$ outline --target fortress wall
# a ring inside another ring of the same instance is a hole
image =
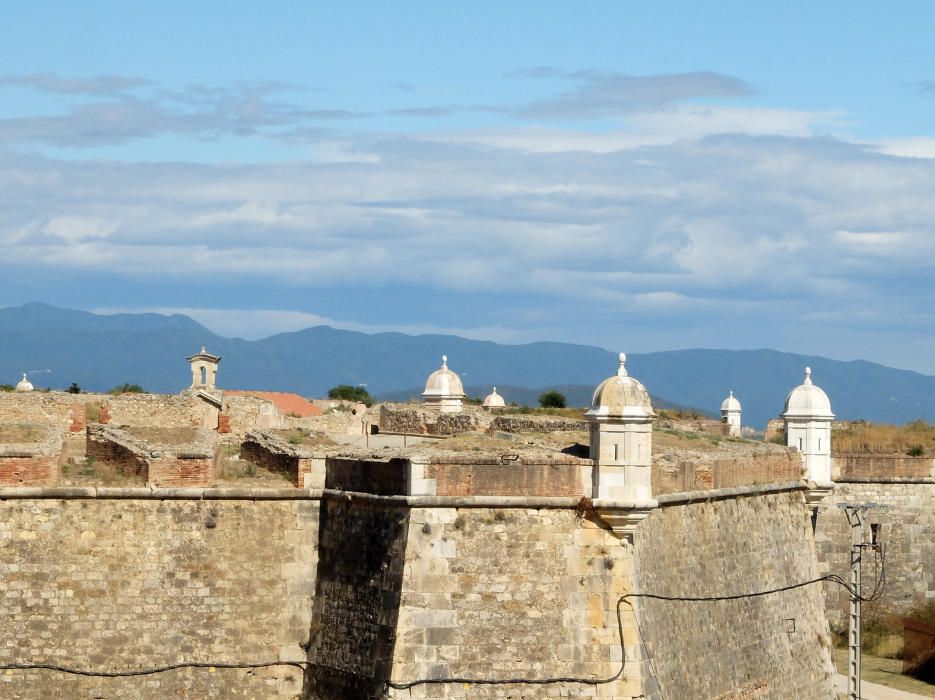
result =
[[[882,525],[882,539],[886,547],[886,587],[878,608],[887,611],[900,612],[935,599],[935,480],[925,481],[872,481],[836,483],[834,491],[825,498],[819,510],[815,540],[822,573],[836,573],[848,577],[851,536],[845,513],[838,504],[861,504],[874,506],[865,512],[865,538],[870,541],[870,522]],[[834,629],[846,629],[848,597],[845,591],[829,584],[825,590],[827,615]],[[864,560],[863,579],[865,589],[873,585],[877,577],[877,556],[868,551]]]
[[[910,457],[902,455],[835,454],[832,458],[832,477],[836,480],[854,478],[887,478],[891,477],[922,478],[935,477],[935,460],[930,457]]]
[[[536,432],[543,433],[565,431],[581,431],[588,432],[589,424],[585,421],[546,416],[516,415],[502,415],[494,418],[488,429],[512,433],[521,433]]]
[[[716,699],[735,698],[824,700],[833,696],[830,635],[823,611],[823,599],[820,584],[781,593],[735,601],[689,603],[642,599],[637,602],[644,640],[651,660],[643,670],[656,681],[646,685],[647,698],[679,698]],[[816,578],[818,573],[809,517],[801,490],[771,491],[764,489],[759,493],[720,500],[689,502],[677,496],[661,497],[662,504],[637,528],[634,567],[637,591],[670,596],[711,596],[758,591]]]
[[[750,454],[739,458],[727,458],[704,461],[684,461],[677,464],[658,463],[653,465],[652,475],[653,493],[658,494],[680,493],[689,491],[784,483],[801,479],[804,475],[801,457],[797,453]]]
[[[414,508],[410,513],[392,677],[396,682],[461,676],[487,678],[579,676],[590,678],[611,678],[621,667],[615,607],[618,597],[631,588],[631,551],[608,531],[577,515],[574,509],[494,508]],[[422,685],[409,690],[390,691],[390,698],[493,698],[596,697],[628,699],[640,696],[639,662],[628,665],[625,678],[600,687],[570,682],[544,686],[518,684],[490,686],[458,683]],[[623,624],[629,658],[638,658],[634,618],[624,609]]]
[[[44,662],[106,670],[138,669],[183,661],[215,662],[256,662],[284,659],[304,660],[303,644],[307,643],[317,557],[318,501],[189,500],[112,500],[107,498],[0,500],[0,617],[0,658],[4,662]],[[72,676],[50,671],[11,671],[0,676],[0,696],[14,700],[117,698],[236,698],[293,699],[301,693],[302,671],[280,666],[255,670],[193,669],[125,679],[112,679]]]
[[[556,460],[549,463],[529,463],[519,460],[505,464],[493,464],[466,460],[434,461],[424,467],[424,478],[434,480],[436,484],[436,494],[440,496],[522,496],[527,497],[550,496],[590,496],[593,489],[591,481],[592,468],[590,462],[570,458],[566,461]]]
[[[312,624],[312,642],[308,658],[313,664],[307,675],[304,697],[319,700],[378,698],[384,680],[389,677],[399,606],[410,510],[406,506],[328,500],[322,504],[318,571]]]

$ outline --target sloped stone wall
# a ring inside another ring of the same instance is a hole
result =
[[[825,700],[832,697],[831,643],[820,583],[785,592],[733,601],[687,602],[641,599],[637,601],[644,640],[651,660],[643,670],[652,679],[645,687],[647,698],[692,698],[696,700],[719,700],[730,698]],[[764,488],[763,493],[701,502],[665,501],[636,530],[635,591],[666,596],[699,597],[752,593],[815,579],[819,576],[809,517],[801,490],[770,492]]]

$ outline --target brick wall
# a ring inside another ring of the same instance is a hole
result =
[[[36,455],[28,456],[0,456],[0,485],[7,486],[42,486],[53,485],[58,482],[60,470],[57,457]]]
[[[900,455],[838,454],[832,456],[832,473],[834,479],[843,479],[857,477],[871,478],[888,477],[924,478],[935,476],[935,460],[930,457],[911,457]]]
[[[216,459],[212,457],[198,457],[170,456],[170,457],[148,460],[148,474],[147,483],[152,486],[159,487],[201,487],[213,485],[215,476]]]
[[[440,496],[523,496],[527,497],[544,496],[590,496],[592,489],[590,464],[574,461],[567,462],[557,461],[553,463],[524,463],[520,461],[503,463],[458,463],[432,462],[425,467],[424,478],[436,480],[436,494]]]
[[[311,458],[307,458],[273,451],[266,446],[248,439],[241,444],[240,451],[241,457],[273,472],[284,474],[295,486],[300,487],[304,486],[305,475],[311,471]]]
[[[784,483],[804,478],[801,456],[795,454],[752,454],[740,458],[718,459],[703,461],[685,461],[675,464],[655,463],[652,470],[653,494],[666,494],[700,490],[767,484]]]

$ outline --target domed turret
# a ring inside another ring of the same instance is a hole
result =
[[[818,483],[831,482],[831,423],[834,417],[828,396],[823,390],[813,384],[811,378],[811,369],[806,366],[804,382],[792,390],[787,397],[782,416],[785,422],[786,440],[787,446],[797,449],[802,456],[807,478]]]
[[[505,401],[502,396],[497,393],[496,387],[493,387],[492,392],[485,397],[482,404],[483,407],[489,409],[505,408]]]
[[[423,398],[426,404],[437,406],[443,412],[459,412],[462,407],[462,401],[465,396],[462,383],[460,377],[447,367],[447,356],[442,355],[442,366],[428,377],[423,394]]]
[[[635,500],[650,499],[652,494],[651,481],[652,423],[654,415],[648,391],[639,381],[629,375],[625,367],[626,355],[620,352],[618,373],[599,384],[593,395],[591,407],[584,416],[591,423],[590,455],[593,462],[594,498],[621,500]]]
[[[652,408],[649,393],[639,381],[629,376],[625,367],[626,357],[625,353],[620,353],[617,374],[605,380],[598,385],[593,395],[591,409],[585,414],[589,419],[598,421],[604,419],[618,417],[651,418],[655,415]]]
[[[742,408],[740,403],[734,396],[731,389],[729,395],[721,404],[721,413],[722,421],[727,427],[727,435],[740,436],[741,432],[741,422]]]
[[[806,367],[804,382],[792,390],[786,399],[783,417],[804,417],[833,418],[830,401],[826,393],[820,388],[812,383],[810,367]]]
[[[34,390],[34,386],[28,379],[26,373],[23,373],[22,378],[15,386],[15,392],[30,392]]]

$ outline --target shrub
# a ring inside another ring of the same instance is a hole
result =
[[[542,393],[539,397],[540,406],[544,408],[566,408],[566,397],[558,391],[551,390]]]
[[[82,389],[76,382],[72,382],[66,390],[67,393],[76,394],[82,393]]]
[[[924,448],[920,445],[912,445],[906,452],[907,455],[911,457],[922,457],[925,452]]]
[[[363,386],[354,386],[346,384],[340,384],[328,390],[328,398],[359,402],[364,403],[367,407],[372,406],[374,402],[373,398]]]
[[[122,383],[110,389],[107,393],[112,395],[116,395],[128,393],[145,393],[145,390],[138,384]]]

